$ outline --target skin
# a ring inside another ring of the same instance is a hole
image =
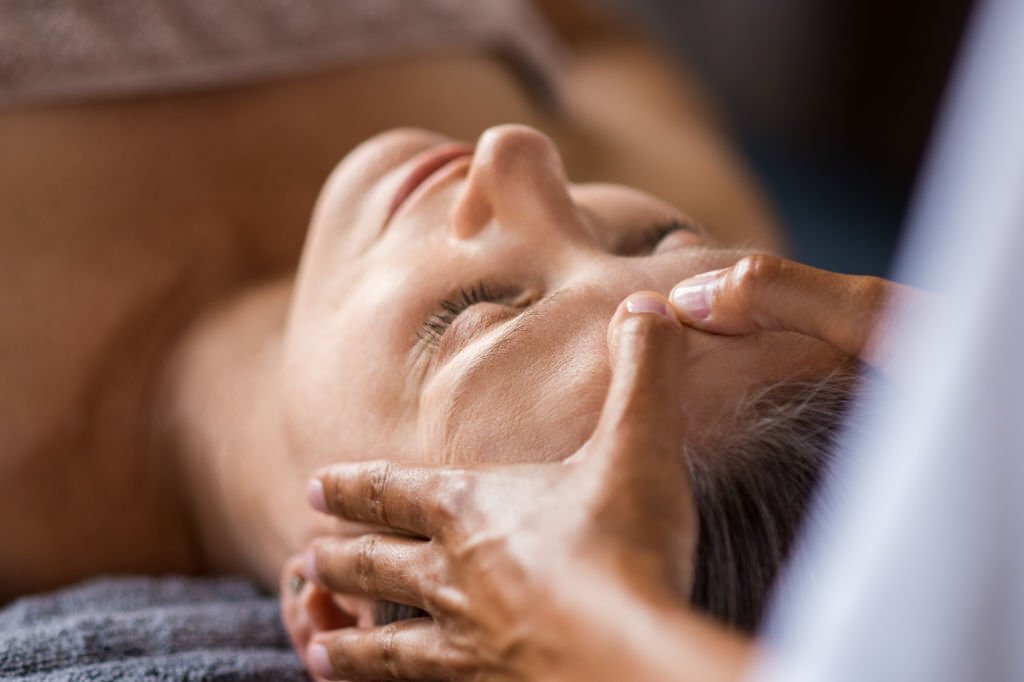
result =
[[[571,46],[565,63],[563,108],[544,107],[507,64],[489,53],[459,52],[350,65],[299,77],[174,96],[59,103],[4,110],[0,115],[0,183],[4,188],[0,218],[0,285],[11,294],[0,299],[0,528],[0,601],[101,573],[242,572],[274,585],[281,560],[325,524],[295,505],[313,460],[277,454],[291,451],[273,376],[281,371],[280,344],[311,207],[337,160],[366,138],[399,125],[418,125],[469,141],[494,124],[512,120],[530,124],[557,141],[573,178],[619,182],[644,189],[684,207],[724,242],[776,250],[782,243],[769,211],[695,83],[649,45],[571,3],[558,2],[545,9]],[[266,502],[253,493],[271,483],[282,492]],[[232,480],[244,460],[244,483]]]
[[[656,294],[634,294],[624,302],[609,325],[613,378],[599,423],[586,444],[565,462],[529,466],[428,468],[384,462],[336,466],[319,473],[310,486],[310,503],[320,511],[385,527],[403,535],[373,534],[354,540],[324,539],[311,546],[304,559],[291,561],[282,593],[285,618],[294,641],[304,648],[311,670],[326,679],[621,680],[739,680],[752,653],[750,643],[692,613],[686,605],[686,558],[692,556],[697,530],[693,501],[675,444],[683,436],[678,406],[685,403],[672,376],[685,370],[688,340],[678,321],[724,334],[749,334],[767,330],[799,330],[827,341],[867,362],[877,362],[884,313],[894,301],[911,302],[922,294],[883,280],[830,273],[769,256],[744,257],[733,266],[679,282],[670,298],[688,304],[677,308]],[[335,630],[329,596],[338,592],[362,594],[419,606],[433,616],[377,628]],[[286,579],[294,574],[309,582],[297,593]],[[707,289],[703,302],[679,293],[696,288]]]
[[[317,543],[305,577],[317,580],[302,599],[316,600],[315,589],[362,593],[421,606],[435,616],[375,629],[351,630],[317,639],[308,655],[312,669],[333,679],[479,679],[483,680],[568,679],[609,680],[636,679],[635,661],[618,656],[622,647],[663,645],[688,662],[682,670],[664,667],[660,679],[727,679],[740,669],[748,644],[723,638],[704,618],[688,615],[666,618],[685,601],[692,583],[692,560],[698,528],[686,470],[679,457],[679,442],[685,436],[678,374],[686,371],[688,337],[661,297],[647,294],[628,298],[608,327],[614,376],[595,434],[572,456],[561,463],[447,470],[405,467],[382,461],[357,468],[335,467],[321,474],[312,499],[320,510],[432,539],[429,543],[402,535],[365,536],[357,541],[326,539]],[[660,303],[662,315],[628,313],[631,303]],[[636,601],[653,608],[649,618],[633,606]],[[577,620],[601,623],[599,628],[578,628]],[[672,660],[668,657],[645,668],[652,671]],[[615,618],[597,617],[596,610],[609,610]],[[386,489],[372,483],[387,478]],[[394,655],[380,655],[389,646]]]
[[[615,180],[645,188],[688,210],[724,242],[771,249],[781,244],[767,211],[696,88],[645,45],[604,33],[598,45],[580,38],[566,72],[566,109],[558,118],[543,110],[501,64],[489,56],[466,54],[367,65],[256,86],[175,97],[58,105],[0,113],[0,183],[7,188],[0,232],[0,278],[13,296],[3,299],[2,342],[0,520],[0,599],[105,572],[243,572],[273,585],[284,558],[316,534],[356,534],[366,527],[320,517],[297,504],[309,473],[323,463],[376,456],[431,461],[558,459],[577,450],[596,424],[610,375],[604,327],[622,295],[645,286],[663,292],[681,276],[728,264],[744,253],[710,252],[680,233],[660,256],[625,258],[614,251],[615,239],[676,211],[657,200],[599,187],[569,188],[546,140],[521,129],[508,129],[505,157],[533,159],[541,176],[559,182],[539,189],[531,162],[496,165],[478,200],[466,200],[465,225],[492,215],[474,237],[456,236],[451,251],[411,261],[394,236],[411,227],[436,229],[449,212],[435,203],[410,212],[385,248],[355,265],[356,234],[365,221],[342,215],[339,223],[319,218],[339,209],[333,190],[325,191],[306,257],[298,293],[292,277],[312,201],[335,160],[370,133],[412,121],[471,141],[495,121],[528,121],[558,140],[574,178]],[[420,307],[463,267],[498,270],[515,263],[540,265],[541,293],[577,284],[586,296],[568,298],[551,330],[524,336],[539,362],[506,357],[468,384],[457,412],[442,403],[471,357],[469,345],[412,400],[395,341],[419,320]],[[745,344],[689,344],[702,361],[693,363],[690,410],[688,436],[696,438],[749,382],[823,369],[835,356],[814,345],[767,339]],[[513,424],[494,424],[494,377],[513,376],[519,385],[506,385],[520,409]],[[365,180],[353,176],[338,195],[364,204]],[[405,409],[388,420],[352,405],[366,397],[373,408]],[[365,616],[368,599],[348,597],[349,611]],[[503,260],[467,262],[494,245]],[[395,283],[394,272],[409,272],[409,281]]]
[[[884,373],[891,360],[892,351],[888,324],[892,307],[917,307],[927,304],[930,294],[877,277],[848,275],[829,272],[774,256],[762,254],[747,258],[728,268],[701,274],[681,282],[673,288],[670,298],[681,319],[692,327],[717,334],[738,335],[764,331],[791,331],[824,341]]]
[[[518,125],[489,129],[478,141],[473,155],[451,163],[411,196],[383,228],[394,193],[418,154],[450,141],[418,131],[401,131],[371,140],[341,163],[322,193],[297,281],[284,342],[286,421],[303,426],[288,433],[296,454],[317,461],[324,443],[350,443],[352,452],[373,457],[378,433],[395,433],[408,457],[433,461],[480,456],[492,461],[517,461],[525,450],[535,459],[561,458],[588,436],[607,381],[606,323],[624,295],[641,288],[666,291],[680,275],[736,261],[744,252],[719,248],[698,228],[682,229],[653,245],[647,235],[655,225],[689,220],[663,201],[619,186],[570,184],[554,143],[541,133]],[[819,368],[831,358],[812,343],[793,346],[786,337],[730,339],[696,335],[685,388],[702,387],[703,398],[692,406],[692,420],[709,423],[738,393],[754,383],[800,374],[804,367]],[[473,306],[462,315],[434,350],[416,342],[424,320],[437,311],[438,303],[481,282],[502,299]],[[514,415],[501,441],[479,455],[472,433],[492,424],[494,414]],[[578,407],[579,415],[551,417],[555,399]],[[328,405],[335,423],[320,425],[307,416],[324,412]],[[764,366],[766,357],[790,355],[772,369]],[[721,371],[727,361],[737,368],[730,376]],[[497,344],[512,326],[518,333]],[[352,394],[362,396],[357,404],[345,399]],[[372,328],[373,343],[364,342]]]
[[[309,472],[334,461],[381,458],[430,462],[559,461],[578,449],[593,431],[608,386],[607,322],[624,296],[642,287],[666,292],[679,277],[735,262],[747,252],[719,248],[700,227],[678,229],[654,245],[652,227],[670,221],[689,222],[675,208],[649,195],[614,185],[571,185],[553,141],[539,132],[519,125],[494,127],[422,185],[388,218],[396,193],[424,152],[451,147],[452,140],[420,130],[398,130],[369,140],[340,163],[320,195],[295,288],[287,281],[247,296],[203,321],[180,351],[172,371],[171,400],[186,484],[197,501],[202,551],[225,570],[253,570],[274,582],[287,555],[317,533],[359,534],[364,528],[350,524],[327,525],[296,505]],[[842,360],[830,347],[792,334],[753,335],[731,339],[691,330],[686,372],[676,378],[688,401],[684,415],[689,439],[709,436],[742,394],[764,382],[824,374]],[[425,323],[446,300],[483,281],[501,300],[476,304],[461,313],[434,348],[420,341]],[[259,464],[238,472],[240,457]]]
[[[60,104],[0,112],[0,182],[5,188],[0,228],[0,280],[13,295],[0,300],[0,413],[0,540],[0,600],[103,572],[241,572],[273,584],[284,557],[316,534],[364,528],[321,518],[297,504],[308,474],[321,463],[376,455],[409,459],[556,459],[571,453],[597,420],[610,372],[602,330],[619,297],[638,287],[666,289],[681,276],[726,264],[739,255],[643,258],[606,280],[597,274],[615,257],[595,235],[553,252],[576,265],[566,271],[601,294],[575,304],[605,311],[601,323],[560,310],[582,325],[578,365],[548,357],[521,380],[543,400],[530,402],[510,387],[532,409],[496,436],[494,418],[462,408],[469,425],[445,430],[439,379],[420,416],[396,417],[386,438],[368,432],[366,414],[342,400],[305,411],[311,401],[338,398],[331,384],[311,374],[346,369],[329,363],[281,377],[313,359],[331,360],[331,328],[351,327],[333,345],[364,359],[381,349],[376,333],[350,331],[368,320],[366,311],[332,321],[329,295],[344,284],[321,255],[321,285],[309,284],[309,308],[293,307],[293,272],[306,230],[309,208],[335,161],[368,135],[410,122],[471,141],[492,124],[509,119],[530,123],[557,140],[574,178],[612,180],[644,188],[687,210],[723,242],[777,250],[782,243],[767,210],[696,85],[647,46],[600,25],[596,29],[558,1],[574,52],[565,72],[565,109],[556,116],[540,107],[508,68],[486,54],[453,54],[363,65],[253,86],[170,97]],[[666,205],[613,200],[590,217],[566,225],[632,230]],[[426,280],[433,287],[464,262],[451,259],[431,263],[420,282],[376,307],[386,332]],[[384,372],[352,388],[394,403],[400,387]],[[374,264],[386,292],[400,260],[396,252]],[[601,606],[614,610],[630,601],[603,582]],[[774,346],[804,372],[818,369],[781,341]],[[703,425],[714,418],[715,399],[691,413]],[[727,395],[737,389],[709,367],[706,376]],[[366,613],[367,599],[339,596],[352,612]],[[469,396],[492,399],[484,377]],[[752,364],[789,371],[773,357]],[[544,382],[559,389],[548,396],[538,386]],[[347,225],[334,225],[338,244]],[[301,320],[311,336],[293,331]],[[380,367],[403,360],[392,353]],[[522,182],[507,186],[523,195]]]
[[[554,144],[539,132],[520,126],[501,126],[483,134],[471,157],[454,161],[419,189],[387,220],[393,197],[421,153],[451,142],[422,131],[403,130],[370,140],[340,164],[321,195],[285,324],[277,331],[265,381],[246,384],[249,394],[279,396],[245,431],[276,444],[278,464],[264,462],[257,475],[275,475],[274,489],[238,475],[231,463],[210,467],[218,452],[231,456],[230,445],[205,449],[196,437],[194,485],[220,480],[201,496],[217,510],[203,526],[209,551],[226,548],[224,556],[268,557],[268,571],[282,562],[269,544],[260,544],[255,515],[279,533],[315,531],[308,519],[296,518],[288,485],[289,471],[308,471],[338,460],[380,458],[429,462],[485,462],[558,461],[578,450],[594,430],[608,386],[607,323],[624,297],[640,288],[666,292],[683,276],[730,264],[748,252],[716,248],[701,230],[678,230],[656,245],[637,248],[653,224],[686,218],[656,198],[619,187],[570,184]],[[679,411],[687,439],[709,438],[739,398],[755,386],[772,381],[824,374],[843,360],[830,346],[793,334],[755,334],[731,338],[686,329],[685,371],[672,378],[685,402]],[[512,290],[506,301],[476,304],[459,316],[435,351],[425,350],[416,337],[442,300],[482,279]],[[195,387],[239,349],[223,331],[235,323],[229,319],[210,323],[227,350],[203,361],[200,350],[183,358],[182,385]],[[228,400],[203,403],[201,393],[182,393],[178,404],[197,410],[193,425]],[[330,530],[339,535],[361,534],[365,527],[341,524]],[[224,421],[213,419],[216,428],[205,438],[224,438]],[[231,537],[248,537],[250,545],[239,546]],[[246,366],[248,381],[261,372]],[[281,431],[268,437],[268,423]],[[365,621],[365,609],[350,614]],[[511,328],[519,333],[501,342]]]

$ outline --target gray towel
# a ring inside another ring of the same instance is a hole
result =
[[[300,662],[290,646],[280,620],[277,598],[267,596],[251,583],[241,579],[149,578],[98,578],[61,591],[22,598],[0,611],[0,679],[93,681],[112,680],[308,680]]]

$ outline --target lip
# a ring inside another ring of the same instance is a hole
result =
[[[450,143],[441,145],[425,151],[415,156],[408,163],[410,170],[398,188],[393,198],[384,224],[387,225],[398,210],[409,197],[431,177],[446,166],[454,161],[472,156],[474,149],[472,145],[461,143]]]

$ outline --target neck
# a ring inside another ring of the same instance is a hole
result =
[[[214,572],[240,573],[256,578],[268,586],[275,585],[284,560],[308,539],[317,521],[304,502],[304,485],[310,473],[293,459],[285,436],[279,396],[283,334],[291,287],[291,280],[270,283],[248,291],[205,315],[185,336],[168,371],[164,411],[166,432],[180,468],[186,506],[205,569]]]

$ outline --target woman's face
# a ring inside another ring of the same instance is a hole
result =
[[[674,207],[640,192],[620,186],[569,183],[553,142],[539,132],[518,125],[486,130],[474,147],[418,130],[396,130],[368,140],[341,162],[325,185],[314,214],[288,322],[285,353],[284,398],[290,438],[303,463],[315,466],[345,459],[383,458],[445,462],[548,460],[568,456],[584,442],[596,424],[610,376],[606,337],[607,324],[622,298],[641,289],[666,294],[677,281],[700,272],[729,265],[747,252],[721,248]],[[689,429],[707,429],[753,386],[785,378],[819,375],[839,362],[837,354],[823,344],[785,333],[721,338],[689,329],[687,370],[680,378]]]

